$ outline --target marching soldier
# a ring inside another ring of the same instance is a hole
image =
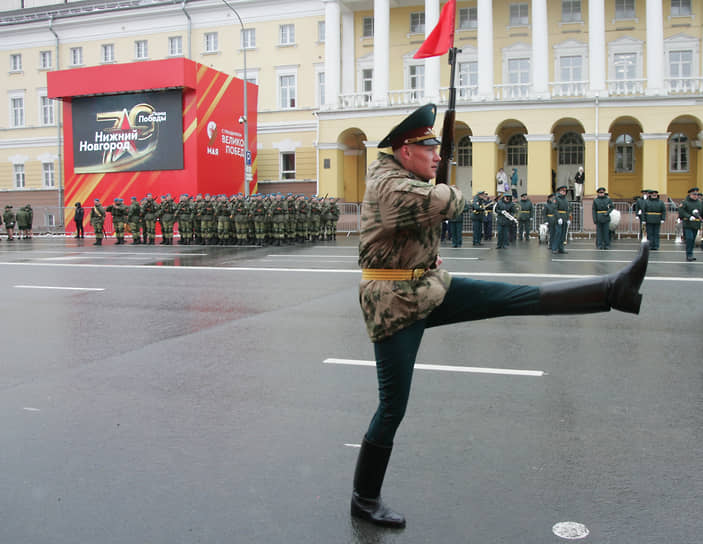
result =
[[[518,202],[519,208],[519,212],[518,219],[519,223],[518,228],[518,239],[529,241],[530,237],[530,226],[534,218],[534,208],[526,193],[523,193],[520,197],[520,201]]]
[[[648,196],[645,206],[645,219],[647,238],[650,244],[652,250],[658,250],[660,246],[660,229],[666,218],[666,207],[659,197],[659,192],[656,190],[650,190]]]
[[[123,200],[120,198],[115,198],[112,205],[106,206],[105,211],[112,214],[113,227],[114,229],[116,240],[116,245],[124,244],[125,223],[128,221],[129,209],[123,204]]]
[[[100,203],[100,200],[96,198],[94,201],[94,205],[91,210],[90,217],[90,223],[94,230],[96,239],[93,245],[101,246],[104,235],[103,230],[104,222],[106,214],[105,210]]]
[[[687,198],[682,202],[678,209],[678,215],[682,222],[685,243],[686,259],[689,262],[697,260],[693,255],[693,251],[695,247],[695,240],[698,232],[701,228],[703,213],[703,202],[700,200],[699,187],[694,187],[689,189]]]
[[[596,226],[596,244],[598,249],[610,249],[610,213],[613,208],[613,204],[610,198],[606,195],[606,191],[604,187],[597,188],[597,197],[593,200],[592,214],[594,223]]]

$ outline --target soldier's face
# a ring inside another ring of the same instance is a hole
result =
[[[422,179],[427,180],[435,178],[440,160],[436,146],[429,146],[414,144],[403,145],[399,150],[399,159],[403,167],[412,172]]]

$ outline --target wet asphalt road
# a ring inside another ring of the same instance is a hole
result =
[[[357,304],[356,239],[279,248],[175,246],[91,246],[91,240],[48,238],[12,242],[0,241],[0,291],[2,295],[0,428],[3,434],[0,480],[0,542],[11,544],[346,543],[418,543],[537,544],[567,542],[551,530],[557,522],[583,523],[591,533],[578,542],[621,544],[697,544],[703,539],[703,474],[701,458],[703,439],[703,251],[695,263],[685,263],[682,246],[667,241],[651,257],[641,316],[618,313],[565,317],[504,318],[427,330],[418,359],[429,369],[416,369],[408,413],[398,433],[384,489],[385,500],[408,517],[407,529],[393,532],[351,520],[348,513],[352,474],[359,444],[376,404],[376,382],[373,367],[324,362],[372,361],[373,355]],[[506,250],[470,247],[443,249],[444,267],[457,274],[536,284],[559,278],[612,272],[635,256],[637,241],[619,240],[612,251],[595,251],[593,241],[573,241],[558,260],[534,241]],[[538,371],[521,375],[441,370],[434,365]]]

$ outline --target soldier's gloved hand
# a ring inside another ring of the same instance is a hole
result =
[[[663,224],[666,222],[663,220],[661,220],[660,223]]]
[[[692,215],[690,218],[691,221],[695,220],[696,218]]]
[[[563,221],[560,217],[558,220],[558,224],[561,225],[563,224]]]

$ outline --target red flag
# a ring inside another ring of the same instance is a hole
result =
[[[454,42],[455,22],[456,0],[449,0],[442,9],[437,24],[415,54],[413,58],[419,59],[424,58],[443,55],[453,46]]]

